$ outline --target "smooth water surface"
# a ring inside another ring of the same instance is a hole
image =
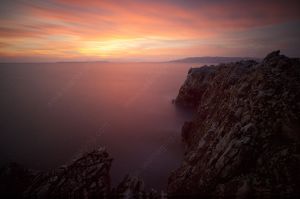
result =
[[[176,96],[187,75],[188,70],[193,64],[165,63],[37,63],[33,64],[0,64],[0,91],[1,95],[0,106],[1,110],[0,131],[0,150],[1,164],[11,161],[15,161],[34,169],[51,169],[68,162],[83,152],[104,145],[113,159],[111,174],[113,184],[117,183],[128,173],[137,174],[144,178],[147,187],[161,189],[165,188],[168,176],[171,171],[179,166],[183,151],[181,147],[180,133],[183,122],[191,118],[191,113],[176,108],[171,102]],[[194,64],[195,67],[202,64]]]

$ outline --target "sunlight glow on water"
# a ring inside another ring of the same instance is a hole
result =
[[[192,65],[188,64],[164,63],[57,63],[53,64],[0,64],[1,83],[0,87],[1,97],[0,105],[1,109],[1,122],[0,149],[1,164],[10,161],[15,161],[32,168],[41,169],[54,168],[69,161],[80,153],[104,145],[114,160],[111,172],[113,185],[128,173],[140,174],[145,179],[147,187],[161,188],[165,186],[169,172],[179,166],[182,155],[180,132],[183,122],[191,118],[191,113],[177,108],[170,102],[176,96],[181,85],[184,81],[188,70]]]

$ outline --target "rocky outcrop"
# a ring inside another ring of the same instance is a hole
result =
[[[109,172],[112,160],[104,148],[99,148],[98,150],[94,150],[88,153],[82,154],[79,157],[69,164],[53,170],[45,172],[28,170],[22,166],[15,163],[7,166],[2,169],[0,173],[0,183],[3,187],[0,193],[4,198],[14,196],[12,197],[25,198],[100,198],[104,198],[110,194],[111,187],[110,186],[110,176]],[[7,183],[7,178],[11,182]]]
[[[118,185],[116,189],[112,191],[112,195],[119,199],[136,198],[141,198],[158,199],[161,197],[160,196],[155,190],[145,191],[145,186],[143,181],[141,178],[134,176],[126,175],[119,185]]]
[[[57,169],[45,172],[30,170],[16,163],[12,163],[4,167],[0,171],[0,194],[1,198],[21,198],[54,199],[92,199],[97,198],[120,199],[133,199],[138,198],[153,199],[160,198],[159,194],[153,190],[145,192],[144,181],[137,177],[127,175],[116,188],[111,188],[110,177],[110,171],[112,160],[104,148],[98,148],[100,149],[79,155],[80,156],[72,161],[72,162]]]
[[[27,189],[25,192],[25,198],[94,198],[106,196],[110,193],[110,176],[109,172],[111,165],[112,160],[107,153],[104,148],[100,148],[100,149],[92,151],[88,153],[84,154],[73,162],[66,166],[63,166],[55,170],[46,173],[42,172],[36,176],[33,182]]]
[[[188,72],[188,77],[185,81],[182,87],[180,88],[179,93],[175,101],[176,104],[187,106],[195,107],[201,99],[202,96],[208,85],[211,81],[215,73],[216,69],[216,67],[212,66],[204,66],[200,68],[191,68]]]
[[[176,105],[193,106],[197,111],[194,119],[183,126],[182,135],[186,148],[184,160],[181,166],[169,176],[168,189],[169,194],[191,196],[230,197],[234,198],[253,197],[267,198],[274,196],[291,197],[299,194],[300,178],[300,65],[299,59],[292,59],[280,54],[278,50],[267,56],[262,62],[250,61],[244,61],[222,64],[215,66],[206,66],[189,71],[187,79],[181,88],[175,101]]]

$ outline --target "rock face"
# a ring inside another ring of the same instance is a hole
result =
[[[133,198],[157,199],[161,198],[160,196],[155,190],[145,191],[145,186],[143,180],[138,177],[128,175],[124,177],[124,178],[120,183],[115,190],[112,191],[112,195],[116,198],[122,199]]]
[[[141,197],[143,195],[144,187],[144,182],[140,179],[139,178],[127,175],[120,183],[114,192],[114,195],[118,196],[121,198],[128,198],[131,196],[137,196],[140,194]]]
[[[262,62],[250,61],[242,61],[234,63],[221,64],[216,66],[206,66],[189,71],[187,79],[181,88],[175,102],[179,105],[195,107],[197,111],[193,120],[185,123],[182,129],[182,137],[186,146],[185,156],[182,165],[169,176],[168,189],[169,194],[198,195],[216,197],[230,197],[234,198],[253,197],[259,197],[266,198],[274,196],[286,197],[299,195],[300,178],[300,59],[292,59],[280,54],[279,50],[269,54]]]
[[[34,180],[25,193],[25,197],[32,198],[36,196],[39,198],[92,198],[104,196],[109,194],[110,188],[110,177],[109,172],[111,165],[112,159],[108,155],[104,148],[100,148],[100,149],[84,154],[69,165],[60,167],[59,169],[45,173],[39,174]]]
[[[22,198],[97,198],[101,198],[110,194],[110,176],[109,172],[112,160],[104,148],[102,148],[89,152],[90,153],[82,154],[80,157],[69,164],[60,168],[46,172],[37,172],[30,171],[21,166],[16,164],[10,165],[2,169],[0,183],[5,186],[1,192],[1,194],[7,197],[13,195]],[[12,181],[8,189],[6,179],[10,179]],[[21,186],[16,186],[17,184],[21,184]]]

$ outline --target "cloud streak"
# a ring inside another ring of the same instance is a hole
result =
[[[299,56],[299,49],[292,44],[299,44],[299,40],[295,33],[299,32],[300,22],[299,3],[295,1],[217,1],[171,0],[159,1],[133,0],[95,1],[67,0],[39,1],[35,0],[27,1],[20,0],[16,1],[3,1],[0,11],[0,58],[5,60],[28,57],[33,60],[37,58],[66,59],[95,59],[136,58],[140,59],[147,58],[169,59],[175,57],[210,55],[225,55],[262,56],[271,48],[281,48],[293,56]],[[271,39],[267,42],[266,35],[271,34]],[[260,42],[267,45],[265,47],[259,46]],[[254,51],[253,47],[258,47],[259,51]]]

